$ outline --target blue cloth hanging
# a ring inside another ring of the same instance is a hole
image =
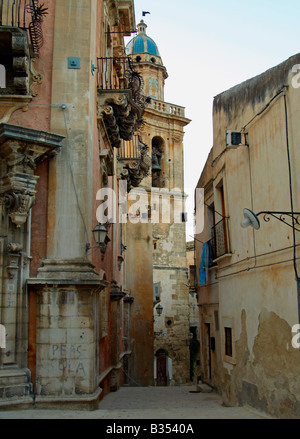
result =
[[[203,243],[202,253],[201,257],[200,266],[199,281],[199,285],[207,285],[207,266],[206,268],[207,260],[207,253],[206,249],[207,247],[207,243]]]

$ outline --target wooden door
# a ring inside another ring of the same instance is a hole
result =
[[[157,386],[167,386],[167,357],[164,355],[160,355],[156,357],[157,373]]]

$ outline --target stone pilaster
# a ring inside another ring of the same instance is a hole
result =
[[[5,348],[0,348],[0,406],[16,406],[32,404],[32,393],[31,374],[28,368],[27,356],[28,352],[28,297],[25,285],[26,280],[29,276],[30,244],[30,234],[31,220],[30,211],[35,199],[38,176],[34,175],[36,162],[50,156],[61,144],[63,136],[24,127],[1,123],[0,128],[0,257],[1,264],[0,279],[0,324],[4,326],[6,338]]]
[[[39,270],[37,278],[28,280],[27,284],[30,291],[37,295],[36,320],[36,335],[35,374],[36,378],[35,387],[35,401],[38,406],[47,407],[53,405],[68,406],[73,408],[88,407],[92,409],[97,407],[98,402],[101,391],[98,380],[99,374],[99,337],[100,325],[99,321],[100,311],[100,292],[107,286],[107,282],[99,278],[92,264],[86,260],[76,259],[72,260],[46,260]]]

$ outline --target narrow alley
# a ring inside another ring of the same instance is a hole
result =
[[[221,397],[216,393],[197,393],[195,386],[171,386],[169,387],[122,387],[119,391],[108,394],[99,404],[99,409],[94,411],[50,410],[35,409],[14,411],[6,411],[0,412],[0,419],[111,419],[115,420],[146,419],[153,419],[157,420],[172,419],[178,421],[188,419],[271,419],[267,415],[252,408],[248,407],[227,407],[223,405]]]

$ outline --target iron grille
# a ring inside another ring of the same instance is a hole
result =
[[[129,89],[132,95],[133,101],[143,109],[144,109],[147,101],[142,92],[143,88],[143,80],[141,75],[133,69],[130,57],[102,57],[97,59],[97,69],[98,73],[97,82],[98,89],[104,91]]]
[[[0,0],[0,26],[18,27],[28,31],[32,47],[34,53],[38,53],[43,44],[43,37],[42,24],[44,16],[48,13],[43,4],[39,5],[39,0]]]
[[[222,218],[222,220],[215,224],[212,228],[212,237],[211,241],[213,253],[213,259],[215,259],[228,253],[230,253],[229,243],[228,226],[228,218]]]
[[[141,156],[141,151],[142,145],[140,141],[138,136],[133,136],[133,139],[130,141],[125,141],[123,140],[120,148],[118,152],[118,155],[119,159],[131,159],[129,160],[135,159],[139,159]]]

